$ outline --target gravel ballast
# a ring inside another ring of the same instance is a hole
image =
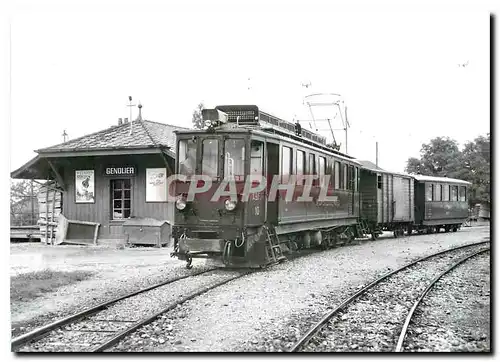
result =
[[[156,351],[285,351],[329,309],[333,307],[359,287],[386,273],[422,256],[455,246],[480,241],[489,236],[489,228],[465,228],[458,232],[422,235],[400,238],[382,238],[376,241],[364,241],[360,244],[343,247],[311,255],[278,265],[268,270],[252,274],[231,282],[183,304],[171,312],[126,338],[122,343],[127,346],[127,350]],[[147,337],[155,334],[155,340]]]
[[[461,265],[438,281],[425,298],[419,307],[409,327],[407,336],[403,345],[405,351],[412,352],[486,352],[490,350],[490,254],[486,253],[478,256]]]

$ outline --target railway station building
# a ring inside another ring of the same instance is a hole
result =
[[[184,128],[142,119],[140,107],[138,119],[130,122],[119,120],[118,124],[104,130],[49,147],[35,151],[38,155],[10,174],[12,178],[19,179],[52,180],[56,186],[46,192],[46,210],[42,206],[38,223],[45,231],[46,237],[41,240],[49,244],[69,243],[86,244],[113,244],[119,242],[160,246],[170,243],[170,226],[173,221],[173,204],[167,202],[166,180],[175,166],[175,131]]]

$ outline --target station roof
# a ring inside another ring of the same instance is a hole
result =
[[[53,146],[34,151],[40,154],[55,152],[95,150],[120,149],[131,149],[155,147],[163,147],[169,149],[174,149],[175,141],[175,136],[174,131],[179,130],[188,130],[186,128],[145,120],[138,120],[111,127],[107,129],[87,135]]]
[[[52,168],[48,161],[66,157],[77,157],[134,154],[162,153],[171,158],[175,157],[175,130],[187,130],[187,128],[146,120],[139,117],[135,121],[118,125],[59,144],[34,151],[39,154],[11,174],[11,178],[28,179],[46,179]]]

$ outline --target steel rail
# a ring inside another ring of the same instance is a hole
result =
[[[39,339],[48,333],[60,327],[93,315],[107,308],[107,307],[120,301],[137,295],[183,279],[217,270],[219,268],[211,268],[211,269],[173,278],[156,284],[139,290],[102,303],[98,305],[58,320],[17,337],[11,340],[11,350],[34,340]]]
[[[179,305],[198,296],[218,287],[227,283],[231,281],[242,277],[249,274],[254,273],[254,271],[249,271],[233,277],[232,277],[212,285],[203,288],[169,305],[165,308],[158,312],[154,313],[140,321],[123,331],[118,333],[100,345],[91,350],[90,352],[102,352],[112,346],[116,344],[126,336],[130,334],[138,329],[143,326],[150,323],[161,315],[173,309]]]
[[[472,258],[480,254],[490,251],[490,247],[476,252],[462,259],[443,272],[431,281],[425,290],[421,294],[410,310],[404,324],[399,337],[395,351],[396,352],[403,352],[403,343],[406,336],[409,325],[416,309],[420,304],[423,299],[434,285],[445,275],[453,270],[458,266]]]
[[[381,282],[387,278],[418,263],[437,256],[457,250],[478,245],[489,243],[489,240],[480,242],[462,245],[448,249],[426,256],[422,257],[388,273],[374,280],[364,287],[342,301],[341,304],[331,311],[326,314],[297,341],[287,352],[296,352],[308,342],[331,318],[359,296],[363,294],[368,290]]]

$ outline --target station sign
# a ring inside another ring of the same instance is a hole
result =
[[[103,170],[103,175],[106,176],[135,176],[137,171],[135,166],[105,166]]]

